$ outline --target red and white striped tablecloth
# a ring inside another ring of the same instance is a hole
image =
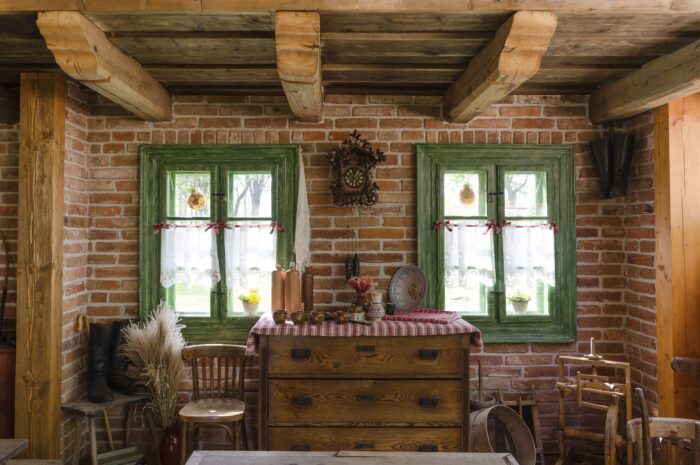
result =
[[[257,335],[284,336],[309,336],[334,337],[385,336],[429,336],[436,335],[469,334],[471,343],[477,346],[482,346],[481,334],[478,328],[462,319],[440,324],[410,321],[389,321],[385,320],[367,325],[353,324],[355,323],[338,324],[333,321],[326,321],[318,326],[308,323],[294,325],[290,322],[278,325],[274,323],[270,315],[265,314],[259,320],[251,329],[247,341],[246,355],[251,356],[257,354]]]

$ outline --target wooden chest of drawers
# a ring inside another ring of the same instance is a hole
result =
[[[261,357],[259,450],[329,451],[333,450],[422,451],[468,451],[469,387],[469,335],[445,335],[441,336],[393,337],[342,337],[260,336],[259,347]]]

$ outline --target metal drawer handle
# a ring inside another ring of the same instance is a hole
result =
[[[307,407],[311,405],[312,401],[310,397],[306,396],[295,396],[291,398],[291,404],[295,407]]]
[[[372,401],[376,400],[376,399],[375,395],[371,394],[356,394],[355,399],[357,401]]]
[[[311,451],[311,446],[308,444],[292,444],[290,448],[291,451]]]
[[[291,349],[291,358],[296,361],[301,361],[309,359],[311,356],[311,350],[309,349]]]
[[[356,352],[363,353],[374,353],[375,351],[375,346],[373,345],[356,345],[355,348]]]
[[[420,349],[419,352],[419,358],[422,360],[435,360],[438,358],[439,350],[435,349]]]
[[[438,450],[438,446],[434,444],[422,444],[418,446],[417,451],[420,452],[437,452]]]
[[[418,399],[418,403],[421,408],[435,408],[437,407],[439,403],[439,399],[437,398],[421,397]]]
[[[373,449],[374,445],[373,441],[356,441],[354,447],[356,449]]]

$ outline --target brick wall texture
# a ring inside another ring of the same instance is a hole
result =
[[[348,249],[353,209],[332,206],[329,194],[330,169],[325,156],[355,129],[388,155],[377,171],[380,194],[378,205],[361,210],[360,252],[364,273],[378,278],[380,288],[387,288],[390,277],[399,266],[416,263],[416,187],[415,143],[573,144],[575,148],[578,272],[578,342],[571,344],[489,344],[473,358],[482,362],[485,389],[536,389],[546,449],[554,452],[556,415],[555,358],[558,353],[588,353],[588,338],[596,337],[598,351],[612,358],[632,361],[634,381],[644,386],[650,399],[655,400],[654,235],[652,124],[649,113],[624,122],[620,129],[637,133],[637,147],[627,196],[603,201],[596,198],[597,180],[587,150],[587,142],[602,135],[605,129],[588,123],[586,98],[577,96],[513,96],[491,107],[486,113],[466,125],[442,122],[439,98],[402,96],[327,96],[322,123],[294,122],[283,97],[175,96],[173,122],[149,123],[129,117],[120,109],[92,94],[86,103],[71,86],[66,162],[66,244],[64,344],[64,392],[67,397],[82,389],[82,354],[79,348],[85,337],[75,333],[73,322],[76,313],[85,309],[93,322],[137,316],[138,294],[138,147],[142,144],[300,144],[304,158],[312,225],[312,268],[317,274],[315,299],[327,308],[347,305],[353,294],[344,288],[343,265]],[[0,196],[5,201],[0,207],[0,224],[14,242],[16,226],[16,127],[0,126]],[[572,416],[570,424],[600,424],[599,416]],[[250,379],[249,407],[255,412],[255,382]],[[120,435],[119,412],[114,412],[112,428]],[[257,375],[255,367],[248,374],[253,378]],[[219,443],[219,435],[208,438]]]

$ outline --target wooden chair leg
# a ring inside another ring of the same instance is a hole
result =
[[[245,415],[244,417],[240,422],[242,441],[242,446],[243,450],[250,450],[247,439],[246,425],[245,420]]]
[[[240,450],[239,435],[239,426],[236,421],[235,423],[233,423],[231,428],[233,443],[233,450]]]
[[[181,459],[180,461],[181,465],[185,464],[187,457],[187,450],[188,428],[188,422],[183,422],[181,429]]]

